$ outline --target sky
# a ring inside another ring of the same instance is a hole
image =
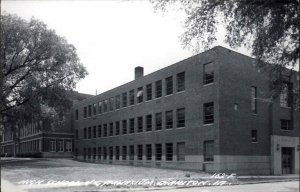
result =
[[[134,67],[139,66],[144,67],[144,76],[165,67],[178,62],[196,54],[191,50],[183,49],[180,42],[179,37],[184,32],[183,23],[185,16],[185,12],[173,8],[165,13],[154,11],[153,5],[146,0],[137,0],[133,1],[125,0],[79,0],[75,1],[71,0],[47,0],[39,1],[35,0],[31,1],[27,0],[20,1],[12,0],[1,0],[1,11],[16,14],[24,19],[29,20],[33,17],[42,21],[47,24],[48,28],[55,30],[58,35],[66,38],[68,42],[76,47],[79,58],[90,74],[78,82],[75,90],[84,93],[95,95],[104,92],[133,80],[134,80]],[[218,41],[214,44],[219,45],[229,48],[229,46],[223,42],[225,33],[221,26],[218,35],[217,33]],[[235,51],[237,51],[250,56],[250,51],[242,48]]]

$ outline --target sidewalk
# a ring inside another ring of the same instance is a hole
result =
[[[265,183],[279,182],[292,181],[299,181],[299,174],[290,174],[288,175],[274,175],[256,176],[237,176],[237,178],[239,182],[239,184],[248,184]]]

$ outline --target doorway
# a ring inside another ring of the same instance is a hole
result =
[[[292,174],[293,172],[293,148],[289,147],[282,147],[282,174]]]

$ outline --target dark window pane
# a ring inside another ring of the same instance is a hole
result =
[[[129,121],[129,133],[134,133],[135,131],[135,125],[134,118],[131,118]]]
[[[213,83],[214,81],[214,67],[213,63],[207,63],[209,64],[205,64],[204,67],[204,84],[206,84]]]
[[[156,121],[155,125],[156,127],[155,126],[156,130],[161,130],[162,128],[162,113],[156,113],[155,116],[155,121]]]
[[[205,103],[204,106],[204,124],[209,124],[214,123],[214,103],[212,102],[208,102],[210,103]]]
[[[156,99],[157,98],[158,98],[162,96],[162,81],[160,80],[158,81],[156,81],[155,86]]]
[[[173,127],[173,111],[166,111],[165,116],[165,125],[166,129],[172,129]]]
[[[146,87],[146,90],[147,94],[146,92],[147,96],[147,100],[151,100],[152,98],[152,84],[148,84]]]
[[[165,148],[166,146],[166,161],[172,161],[173,159],[173,143],[166,143]]]
[[[185,108],[179,108],[181,109],[177,109],[177,125],[178,129],[180,127],[185,127]]]
[[[173,77],[172,76],[167,78],[166,77],[165,83],[166,81],[166,95],[169,95],[173,93]]]
[[[137,90],[137,103],[139,103],[143,102],[143,87],[139,87]]]
[[[124,92],[122,95],[122,107],[126,107],[127,105],[127,92]]]
[[[134,105],[135,101],[134,96],[135,98],[134,94],[134,90],[131,90],[129,93],[129,103],[130,105]]]
[[[147,115],[146,118],[146,131],[152,131],[152,115],[150,114],[151,115]]]
[[[180,92],[185,90],[185,73],[183,72],[178,74],[177,75],[177,92]]]
[[[142,117],[138,117],[137,120],[138,127],[137,128],[137,132],[142,132],[143,130],[143,117],[141,116]]]
[[[213,161],[214,159],[214,141],[212,140],[208,140],[210,141],[204,141],[204,161]]]

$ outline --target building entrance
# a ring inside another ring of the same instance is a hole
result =
[[[293,148],[289,147],[282,147],[282,174],[292,174],[293,172]]]

